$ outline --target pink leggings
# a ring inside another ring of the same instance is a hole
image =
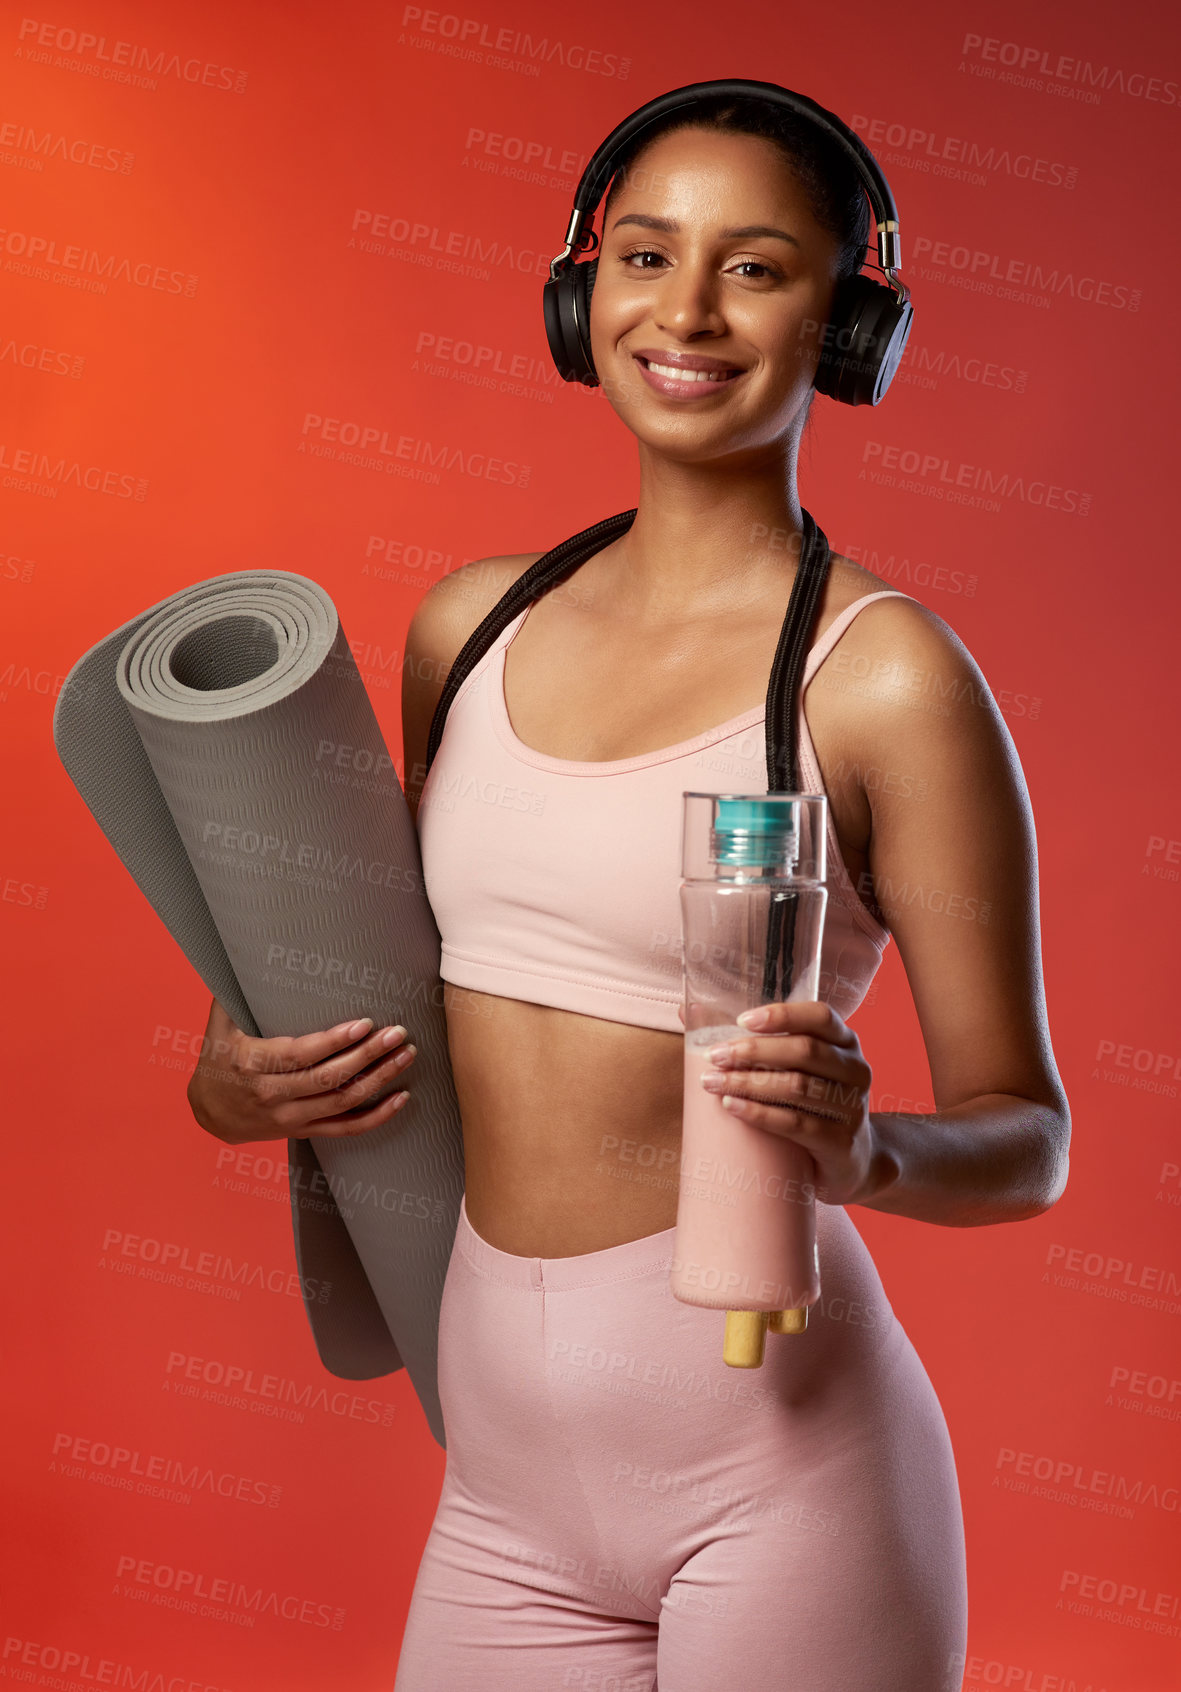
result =
[[[844,1208],[817,1205],[822,1294],[803,1335],[769,1335],[763,1368],[737,1371],[721,1362],[722,1313],[680,1303],[668,1288],[674,1229],[592,1253],[554,1259],[520,1257],[495,1249],[474,1232],[462,1207],[440,1313],[440,1386],[448,1453],[440,1501],[417,1575],[394,1692],[724,1692],[958,1692],[966,1639],[965,1552],[956,1472],[947,1426],[928,1375],[884,1295],[873,1261]]]

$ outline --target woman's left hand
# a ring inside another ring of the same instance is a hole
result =
[[[767,1020],[759,1030],[708,1051],[714,1068],[705,1072],[702,1084],[710,1091],[732,1098],[728,1107],[737,1118],[796,1142],[810,1153],[817,1167],[816,1197],[829,1204],[857,1203],[874,1195],[889,1179],[867,1107],[873,1072],[862,1054],[858,1037],[829,1005],[812,1000],[767,1004]]]

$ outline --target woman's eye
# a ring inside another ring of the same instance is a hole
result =
[[[621,261],[630,267],[642,271],[647,271],[655,268],[646,264],[632,265],[631,260],[652,258],[664,261],[664,255],[654,249],[634,249],[621,255]],[[775,279],[779,274],[774,268],[759,260],[740,260],[732,267],[737,270],[759,270],[763,275],[747,278],[756,281],[766,278]]]

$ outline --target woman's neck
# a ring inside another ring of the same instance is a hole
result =
[[[768,591],[782,592],[784,579],[794,577],[800,556],[804,520],[795,487],[794,466],[745,476],[729,468],[704,472],[700,466],[675,465],[641,453],[641,490],[634,524],[604,555],[604,584],[631,621],[669,622],[669,618],[755,603]]]

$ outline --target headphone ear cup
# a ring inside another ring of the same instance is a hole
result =
[[[858,274],[842,279],[835,291],[831,317],[823,332],[821,355],[814,380],[817,390],[843,403],[877,405],[887,392],[903,353],[910,330],[914,310],[909,301],[900,301],[892,289],[868,276]]]
[[[591,299],[596,278],[598,260],[594,259],[574,266],[575,284],[574,301],[580,373],[576,378],[587,386],[600,386],[599,379],[595,370],[591,343],[590,316]]]
[[[591,357],[589,323],[589,301],[597,261],[589,263],[568,264],[555,279],[547,279],[543,286],[543,308],[547,339],[552,357],[562,379],[568,382],[576,381],[588,386],[599,386]]]
[[[569,301],[571,278],[568,270],[562,270],[556,278],[548,278],[543,284],[543,308],[547,340],[553,361],[562,379],[568,382],[574,380],[574,360],[575,348],[571,343],[570,326],[573,320],[573,311]]]

